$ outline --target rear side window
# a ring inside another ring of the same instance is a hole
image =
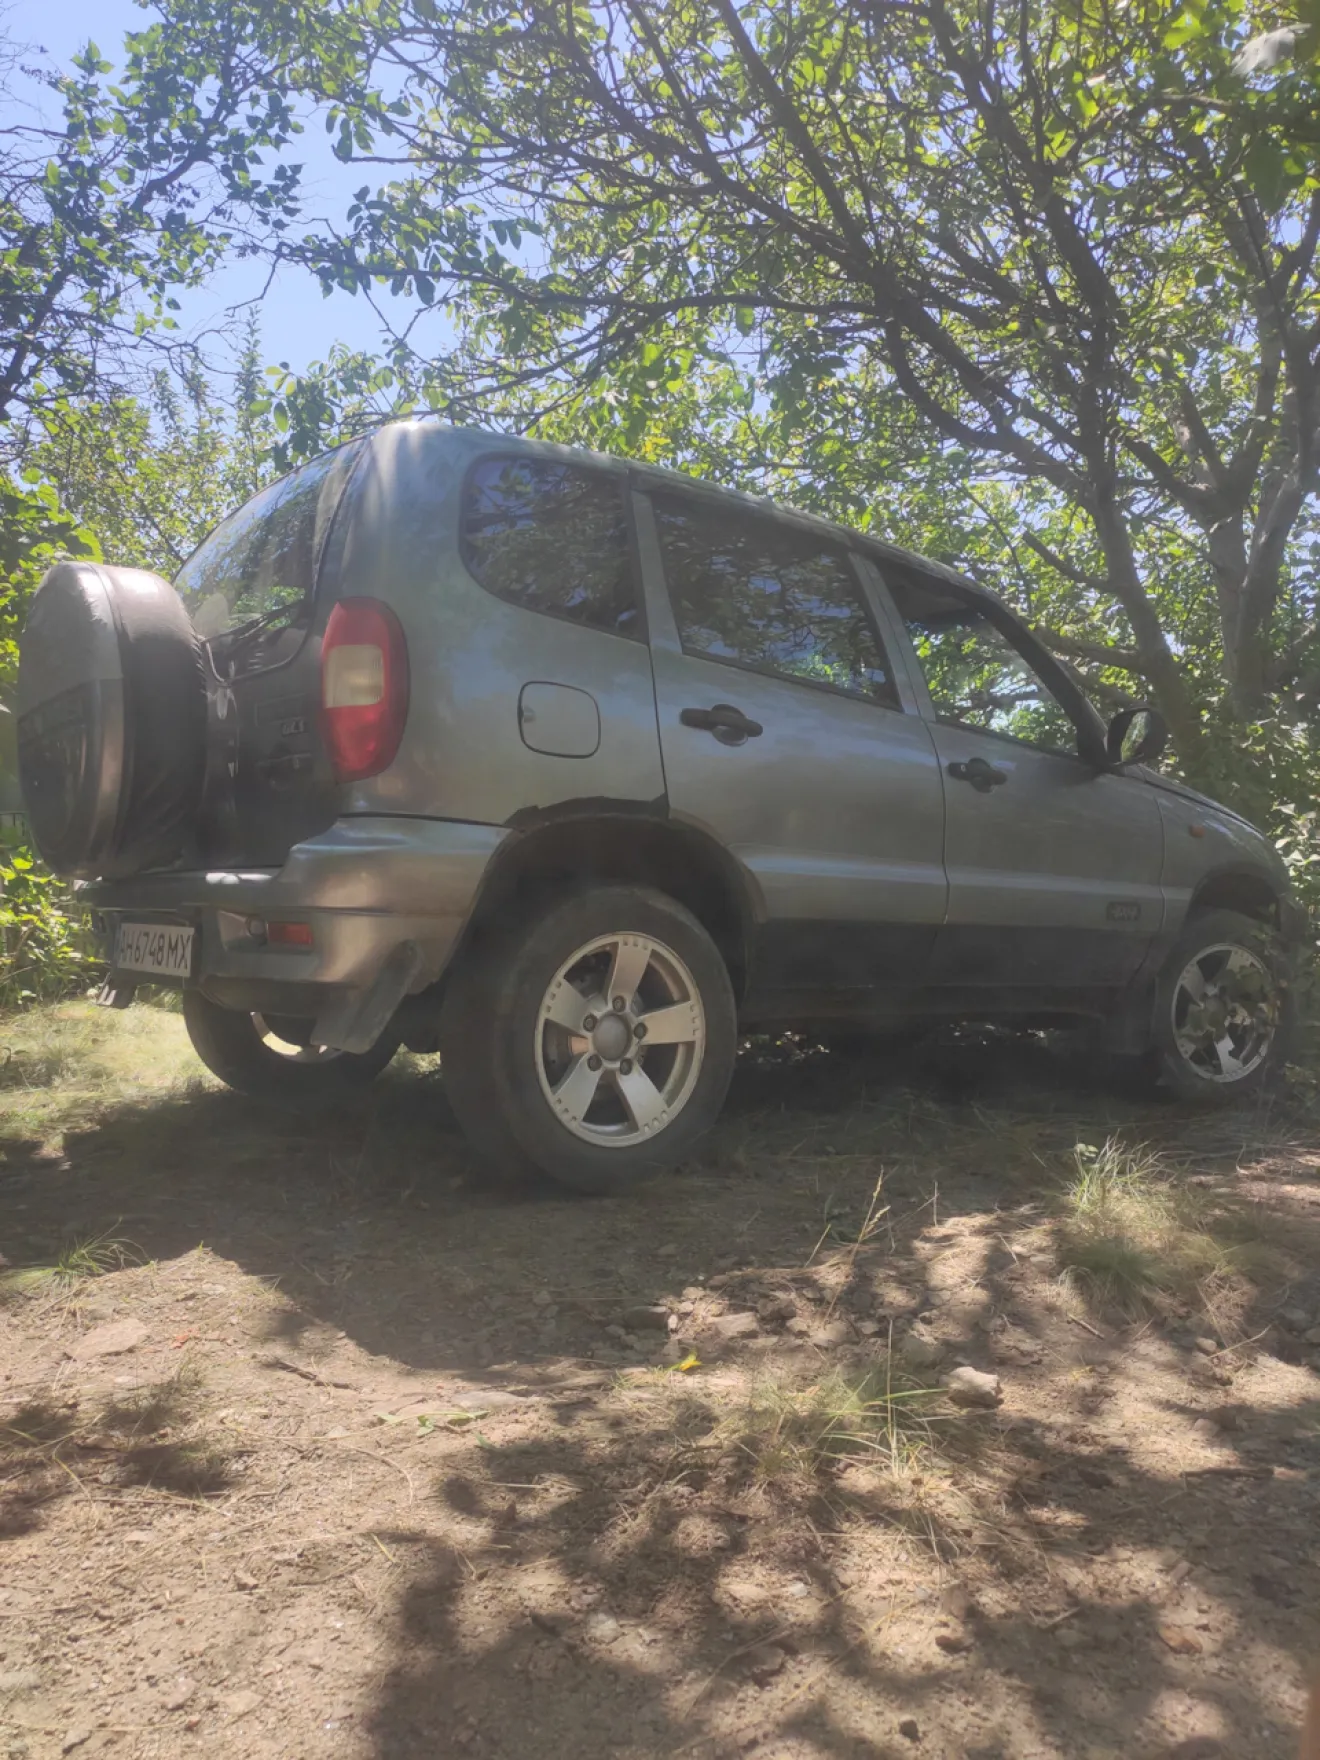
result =
[[[661,496],[654,503],[671,602],[685,652],[863,696],[894,709],[900,705],[890,665],[846,554],[808,534],[739,513]]]
[[[316,459],[268,487],[224,521],[206,538],[185,564],[175,583],[200,634],[210,640],[242,622],[289,608],[288,622],[298,621],[300,607],[311,606],[322,549],[345,485],[362,447],[359,441]]]
[[[485,589],[513,604],[613,634],[641,635],[621,482],[595,471],[556,462],[506,457],[481,460],[470,472],[465,487],[462,523],[462,549],[466,568]]]

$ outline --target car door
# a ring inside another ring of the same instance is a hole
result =
[[[949,885],[947,917],[934,948],[930,975],[935,986],[1031,988],[1057,994],[1120,987],[1132,977],[1163,923],[1163,829],[1153,790],[1136,775],[1101,771],[1078,753],[1087,708],[1060,669],[998,603],[935,578],[886,567],[885,581],[928,693],[929,725],[943,775],[945,799],[944,861]]]
[[[789,1011],[812,994],[858,992],[920,981],[945,912],[941,779],[933,744],[905,677],[901,689],[853,558],[845,548],[792,519],[742,510],[735,502],[680,491],[635,496],[664,768],[670,813],[716,838],[740,864],[758,917],[751,976],[754,1007],[776,996]]]

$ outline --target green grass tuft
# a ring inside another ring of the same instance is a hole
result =
[[[1171,1304],[1187,1304],[1218,1320],[1240,1305],[1243,1282],[1263,1266],[1263,1248],[1243,1231],[1242,1224],[1215,1212],[1213,1200],[1175,1179],[1152,1149],[1110,1138],[1098,1149],[1080,1143],[1074,1150],[1075,1173],[1065,1188],[1056,1234],[1063,1284],[1092,1308],[1128,1319],[1140,1319]]]
[[[72,1285],[85,1279],[101,1276],[143,1262],[143,1254],[133,1243],[119,1239],[107,1232],[86,1240],[73,1240],[61,1250],[52,1271],[54,1278],[63,1285]]]

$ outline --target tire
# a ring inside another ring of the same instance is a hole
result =
[[[628,885],[604,885],[560,896],[520,925],[504,927],[464,959],[449,981],[441,1023],[441,1064],[452,1109],[471,1145],[507,1175],[538,1171],[574,1191],[595,1194],[620,1191],[681,1161],[715,1122],[726,1096],[737,1048],[736,1008],[727,969],[711,938],[690,911],[659,891]],[[613,1008],[607,980],[622,969],[621,1010]],[[648,1040],[647,1021],[661,1008],[669,1011],[663,1027],[653,1021],[650,1031],[675,1036]]]
[[[31,834],[42,857],[55,872],[74,879],[119,878],[172,863],[190,846],[206,770],[207,700],[202,647],[179,597],[165,580],[145,571],[66,561],[49,571],[33,599],[21,641],[17,696],[19,772]]]
[[[278,1016],[266,1017],[222,1008],[194,989],[183,992],[183,1015],[192,1045],[205,1066],[230,1088],[249,1097],[279,1105],[298,1107],[332,1104],[343,1098],[345,1091],[367,1085],[385,1068],[399,1047],[399,1039],[388,1030],[368,1052],[358,1054],[310,1048],[306,1040],[311,1022]]]
[[[1205,1106],[1250,1103],[1280,1076],[1293,1048],[1297,1012],[1287,949],[1278,934],[1267,924],[1229,910],[1214,910],[1192,917],[1169,954],[1156,985],[1154,1048],[1162,1078],[1179,1098]]]

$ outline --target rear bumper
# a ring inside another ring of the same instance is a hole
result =
[[[488,864],[507,833],[495,826],[382,816],[341,819],[322,835],[294,847],[281,869],[147,873],[124,881],[94,882],[80,889],[80,902],[101,915],[110,959],[120,920],[186,922],[199,931],[192,982],[221,1005],[313,1017],[330,1035],[317,1041],[365,1050],[352,1022],[374,990],[396,988],[394,1001],[435,981],[442,974],[471,910]],[[283,921],[309,925],[311,946],[271,946],[263,941],[259,925]],[[381,993],[369,1013],[379,1015],[390,997]]]

